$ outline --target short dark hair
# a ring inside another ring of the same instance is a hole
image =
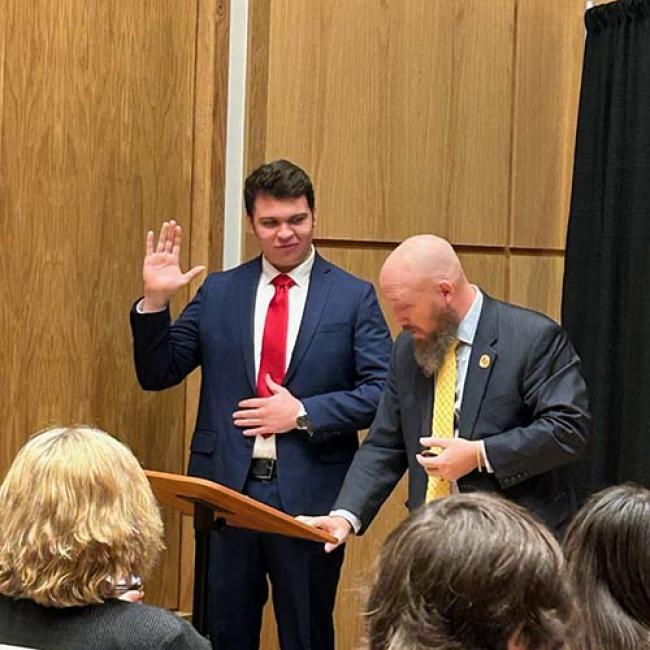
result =
[[[313,212],[315,205],[314,191],[311,179],[303,169],[288,160],[280,159],[262,165],[253,171],[247,178],[245,182],[244,196],[247,215],[252,218],[254,213],[256,197],[260,194],[265,194],[278,199],[306,197],[309,207]]]
[[[577,650],[590,650],[594,648],[613,650],[650,647],[650,522],[650,490],[629,484],[608,488],[592,496],[571,522],[564,541],[564,546],[570,576],[582,616],[582,624],[578,626],[571,647]]]
[[[564,648],[566,626],[572,615],[572,602],[565,577],[562,553],[552,534],[530,514],[518,506],[496,495],[474,493],[453,495],[433,502],[419,509],[389,536],[381,552],[377,577],[368,601],[367,630],[370,650],[453,650],[476,649],[505,650],[509,639],[516,637],[528,650]]]

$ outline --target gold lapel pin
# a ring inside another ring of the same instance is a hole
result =
[[[483,354],[480,358],[479,362],[479,366],[483,369],[485,369],[489,367],[491,362],[490,356],[486,354]]]

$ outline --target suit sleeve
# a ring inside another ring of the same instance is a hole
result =
[[[199,325],[205,288],[205,284],[197,293],[195,297],[186,307],[175,323],[171,323],[169,307],[165,311],[148,314],[138,313],[134,305],[131,310],[130,319],[133,337],[134,359],[137,377],[142,388],[146,390],[161,390],[178,384],[200,364]]]
[[[382,394],[377,413],[367,436],[353,460],[332,510],[346,510],[357,516],[363,524],[359,534],[363,534],[408,467],[407,454],[401,429],[400,410],[396,369],[399,350],[397,344],[393,351],[387,383]]]
[[[360,301],[354,327],[353,338],[355,377],[354,386],[347,390],[336,391],[300,398],[314,427],[313,442],[318,443],[345,432],[367,428],[372,422],[387,375],[391,346],[390,334],[377,300],[374,288],[368,284]]]
[[[579,458],[585,451],[588,439],[590,422],[586,386],[580,370],[580,361],[563,329],[556,325],[543,331],[531,347],[523,379],[522,391],[523,399],[533,419],[527,426],[521,426],[484,438],[485,448],[496,477],[502,488],[511,487],[533,476],[542,474]]]

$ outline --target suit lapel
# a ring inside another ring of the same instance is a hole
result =
[[[414,360],[412,372],[416,372],[415,391],[415,396],[418,407],[418,416],[419,420],[416,432],[417,437],[415,441],[416,449],[420,449],[419,437],[428,437],[432,435],[433,402],[434,394],[434,377],[427,378],[421,370]],[[412,472],[409,479],[412,484],[412,490],[414,494],[426,494],[427,484],[427,473],[420,467],[421,471]]]
[[[242,267],[236,295],[241,297],[237,300],[237,313],[239,324],[240,342],[246,374],[254,394],[257,386],[255,374],[254,351],[254,318],[257,287],[259,283],[261,270],[261,258],[258,257]]]
[[[427,378],[416,363],[415,369],[416,375],[415,393],[418,406],[419,424],[418,437],[428,436],[432,435],[433,402],[434,394],[435,379],[432,377]]]
[[[333,275],[331,271],[331,265],[323,260],[320,256],[316,254],[311,274],[308,293],[301,323],[291,359],[283,382],[284,386],[290,381],[309,346],[320,322],[333,281]]]
[[[474,435],[474,429],[480,407],[492,370],[497,359],[497,353],[493,345],[498,337],[498,321],[496,303],[484,293],[484,302],[470,357],[466,376],[460,415],[459,428],[459,435],[464,438],[472,439]]]

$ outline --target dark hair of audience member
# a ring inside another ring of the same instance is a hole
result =
[[[547,529],[522,508],[497,496],[481,493],[453,495],[426,505],[401,524],[387,539],[380,555],[377,578],[370,595],[367,616],[368,650],[504,650],[508,648],[556,650],[563,647],[573,609],[565,575],[564,561],[558,543]]]
[[[564,548],[570,575],[582,621],[576,628],[571,644],[572,650],[638,650],[650,648],[650,490],[632,485],[622,485],[606,489],[592,496],[575,517],[568,530],[564,542]]]

